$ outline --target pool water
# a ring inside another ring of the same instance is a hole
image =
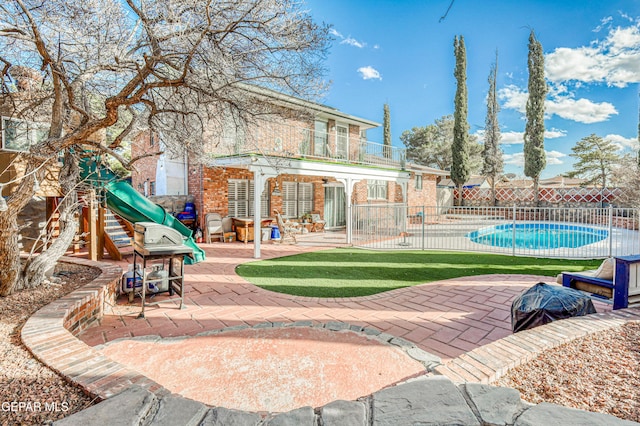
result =
[[[476,243],[498,247],[512,247],[530,249],[576,248],[601,241],[608,237],[608,231],[584,226],[547,223],[525,223],[515,225],[515,232],[513,224],[498,225],[477,230],[467,234],[467,238]]]

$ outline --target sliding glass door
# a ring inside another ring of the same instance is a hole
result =
[[[325,228],[337,228],[346,226],[345,203],[345,195],[344,186],[326,186],[325,191],[324,220],[326,221]]]

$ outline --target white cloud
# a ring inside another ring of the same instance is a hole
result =
[[[333,28],[332,27],[329,31],[330,34],[338,38],[343,39],[344,39],[344,36],[339,32]]]
[[[516,110],[524,114],[526,110],[526,104],[528,96],[528,93],[524,91],[515,85],[507,85],[506,87],[499,89],[498,94],[499,99],[504,101],[503,104],[503,108]]]
[[[566,130],[551,128],[553,129],[547,130],[545,130],[545,139],[552,139],[564,137],[568,134]]]
[[[603,140],[604,139],[613,143],[618,146],[621,151],[627,148],[630,148],[635,150],[638,149],[638,139],[635,137],[630,138],[626,138],[623,136],[615,134],[611,134],[604,136]]]
[[[524,154],[520,152],[521,153],[508,154],[504,154],[503,157],[504,164],[509,165],[523,166],[524,164]]]
[[[503,158],[505,164],[518,166],[520,167],[524,167],[524,153],[520,152],[519,153],[509,154],[504,154]],[[546,161],[547,165],[556,165],[563,164],[565,163],[561,160],[568,155],[557,151],[545,151],[546,155]]]
[[[377,70],[370,66],[365,66],[367,67],[362,67],[357,70],[362,76],[364,80],[373,79],[383,80],[380,74]]]
[[[558,151],[545,151],[546,153],[546,161],[547,165],[557,165],[565,163],[560,159],[567,156],[568,155]]]
[[[562,118],[582,123],[595,123],[607,121],[611,115],[619,114],[613,104],[606,102],[596,103],[584,98],[576,100],[567,96],[559,96],[554,99],[545,101],[545,113],[551,115],[555,114]]]
[[[552,85],[549,90],[551,98],[545,101],[545,113],[549,116],[555,114],[562,118],[582,123],[594,123],[606,121],[613,115],[619,114],[613,104],[606,102],[599,103],[583,98],[575,100],[564,85]],[[503,108],[514,109],[525,115],[528,93],[515,85],[509,85],[499,90],[499,97],[503,102]]]
[[[625,87],[629,84],[640,82],[640,24],[636,23],[632,26],[611,28],[605,39],[592,42],[590,46],[585,46],[574,48],[560,47],[545,56],[545,75],[551,81],[572,81],[590,83],[605,83],[610,86]],[[607,17],[602,24],[608,24]],[[595,29],[602,29],[601,25]]]
[[[377,44],[376,43],[373,47],[374,50],[376,50],[380,48],[381,47]]]
[[[346,38],[339,43],[342,44],[346,44],[359,48],[364,48],[366,45],[366,43],[357,41],[357,40],[351,37],[348,37]]]
[[[507,132],[503,132],[501,135],[501,143],[507,145],[519,144],[523,144],[524,140],[524,132],[520,132],[511,131]]]
[[[501,132],[501,144],[506,145],[524,144],[524,132],[509,131],[507,132]],[[545,139],[554,139],[563,137],[567,135],[566,131],[553,128],[555,129],[545,130]]]
[[[613,17],[611,16],[606,17],[601,19],[601,24],[592,31],[594,32],[599,32],[605,27],[613,21]]]

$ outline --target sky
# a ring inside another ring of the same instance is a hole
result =
[[[333,40],[325,65],[327,70],[325,77],[331,83],[323,103],[346,113],[382,123],[384,103],[389,105],[393,146],[404,147],[399,137],[404,131],[428,125],[444,115],[453,114],[456,83],[453,73],[455,62],[453,43],[455,35],[464,37],[467,55],[468,120],[471,134],[478,134],[481,141],[486,115],[486,101],[490,69],[498,53],[497,84],[501,109],[499,116],[506,172],[523,176],[523,138],[528,74],[527,61],[529,33],[533,29],[545,53],[545,74],[549,88],[545,106],[545,144],[547,166],[540,176],[545,179],[572,170],[571,148],[582,138],[594,134],[614,142],[623,154],[637,150],[639,106],[640,60],[640,0],[519,1],[507,0],[455,0],[448,11],[452,0],[306,0],[306,8],[317,23],[330,24]],[[368,131],[369,141],[382,143],[382,127]]]

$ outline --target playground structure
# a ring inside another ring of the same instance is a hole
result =
[[[183,244],[193,249],[193,258],[185,256],[185,263],[190,264],[199,262],[205,259],[204,251],[196,245],[192,234],[192,230],[170,214],[166,210],[135,190],[132,186],[103,165],[98,157],[90,157],[83,160],[80,165],[82,178],[91,183],[95,191],[90,193],[88,199],[88,212],[85,224],[91,237],[89,243],[89,255],[92,260],[96,260],[102,257],[102,253],[106,250],[112,258],[119,260],[122,255],[120,248],[126,245],[130,245],[130,241],[123,231],[133,232],[133,225],[137,222],[153,222],[173,228],[185,237]],[[117,227],[117,219],[109,217],[111,211],[124,220],[124,229],[116,234],[108,231]],[[99,205],[95,192],[100,192],[104,195],[105,205]]]

